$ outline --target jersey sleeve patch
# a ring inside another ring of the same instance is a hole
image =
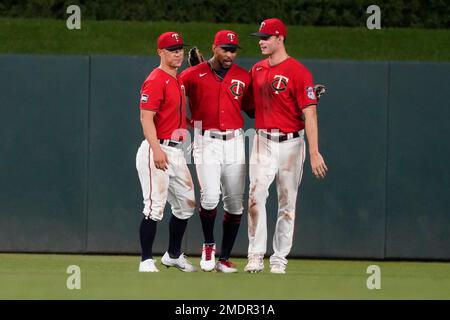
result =
[[[149,96],[146,94],[142,94],[141,97],[141,103],[147,103],[148,101]]]
[[[316,98],[314,90],[314,88],[310,86],[309,85],[306,89],[307,93],[307,97],[311,100],[315,100]]]

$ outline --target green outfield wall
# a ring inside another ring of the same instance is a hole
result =
[[[158,65],[158,57],[126,56],[92,56],[0,55],[0,252],[139,253],[138,227],[141,219],[142,197],[135,164],[135,155],[143,137],[140,125],[138,104],[140,87],[147,74]],[[328,91],[319,104],[320,147],[329,169],[329,176],[321,182],[314,179],[307,159],[297,202],[297,216],[292,256],[305,257],[393,259],[450,259],[450,124],[450,104],[446,96],[450,74],[450,63],[345,61],[339,60],[304,60],[304,64],[313,72],[316,82],[327,84]],[[200,255],[202,239],[200,220],[197,212],[189,222],[183,247],[187,254]],[[156,253],[164,253],[168,244],[168,222],[171,210],[167,205],[164,219],[159,225],[154,248]],[[269,254],[277,210],[276,191],[272,185],[268,202]],[[248,247],[246,209],[234,250],[236,254],[245,255]],[[216,224],[216,242],[221,242],[222,209]],[[238,63],[247,68],[258,60],[254,59],[239,59]],[[198,184],[194,166],[189,166],[198,192]],[[245,128],[253,128],[253,121],[245,116]]]

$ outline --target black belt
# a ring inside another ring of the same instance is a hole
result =
[[[161,144],[167,146],[174,147],[178,147],[182,145],[181,141],[176,141],[160,139],[159,142]]]
[[[205,132],[208,131],[209,131],[209,135],[211,138],[223,140],[228,140],[232,139],[236,137],[234,129],[232,132],[230,132],[225,134],[221,134],[214,132],[210,130],[202,130],[201,133],[203,135],[205,135]]]
[[[282,142],[292,139],[300,137],[300,136],[299,132],[293,132],[292,134],[292,138],[288,137],[288,134],[278,135],[272,135],[260,130],[257,132],[262,136],[269,140],[277,142]]]

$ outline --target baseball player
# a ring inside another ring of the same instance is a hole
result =
[[[229,260],[238,230],[243,212],[243,197],[246,171],[243,129],[243,118],[241,112],[241,103],[250,81],[250,77],[247,71],[233,63],[236,57],[239,46],[238,35],[232,30],[222,30],[216,33],[212,47],[213,54],[212,58],[186,70],[180,75],[188,97],[193,122],[201,124],[201,128],[194,131],[193,155],[201,191],[200,217],[204,236],[200,266],[203,271],[215,271],[227,273],[237,272],[236,266]],[[216,264],[215,257],[216,246],[214,235],[214,225],[221,193],[224,205],[223,234],[219,259]]]
[[[317,101],[312,75],[306,67],[287,54],[285,47],[287,28],[280,19],[267,19],[261,23],[259,31],[251,35],[259,37],[259,44],[262,54],[269,57],[255,64],[250,71],[252,82],[245,103],[245,108],[254,109],[257,133],[254,140],[250,161],[250,183],[248,215],[249,219],[248,232],[249,239],[248,262],[244,270],[248,272],[261,272],[264,267],[263,258],[266,252],[267,239],[266,204],[269,187],[275,179],[278,196],[278,212],[273,241],[273,253],[270,258],[270,273],[285,273],[288,255],[292,246],[297,193],[302,177],[306,149],[304,136],[305,130],[308,139],[310,160],[313,173],[317,178],[324,178],[328,169],[318,149]]]
[[[152,247],[156,232],[157,224],[162,219],[166,200],[170,203],[172,211],[169,227],[169,247],[160,262],[167,267],[175,267],[185,272],[193,272],[197,269],[189,262],[181,251],[182,240],[187,224],[187,219],[192,216],[196,206],[192,179],[181,148],[181,142],[186,136],[185,96],[183,90],[183,85],[177,76],[177,72],[183,61],[184,53],[182,36],[176,32],[167,32],[160,35],[157,42],[158,54],[161,59],[160,66],[152,71],[142,85],[140,98],[141,122],[145,139],[137,152],[136,165],[142,189],[144,201],[144,217],[140,226],[140,239],[142,254],[139,272],[158,272],[152,253]]]

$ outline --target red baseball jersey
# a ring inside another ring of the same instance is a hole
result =
[[[243,97],[247,91],[250,81],[250,77],[248,73],[245,69],[233,64],[227,72],[223,80],[221,82],[218,77],[207,62],[203,62],[182,72],[180,76],[185,87],[186,94],[189,98],[189,102],[191,113],[191,117],[193,121],[202,121],[202,128],[206,130],[213,129],[223,130],[232,129],[239,129],[243,127],[243,118],[241,112],[241,106]]]
[[[299,62],[293,58],[288,58],[279,64],[274,66],[269,65],[268,59],[263,60],[255,64],[250,72],[252,81],[248,96],[246,96],[244,108],[249,109],[255,108],[255,127],[259,129],[278,129],[283,132],[289,133],[298,131],[304,129],[305,125],[301,118],[302,114],[302,109],[312,105],[317,105],[317,100],[314,90],[313,77],[309,70]]]
[[[177,140],[182,140],[185,136],[179,137],[179,132],[172,136],[177,129],[186,129],[185,97],[181,80],[172,76],[159,68],[155,68],[149,75],[144,82],[141,89],[140,105],[140,109],[145,110],[149,110],[157,112],[154,119],[158,139],[169,139],[173,138]]]

